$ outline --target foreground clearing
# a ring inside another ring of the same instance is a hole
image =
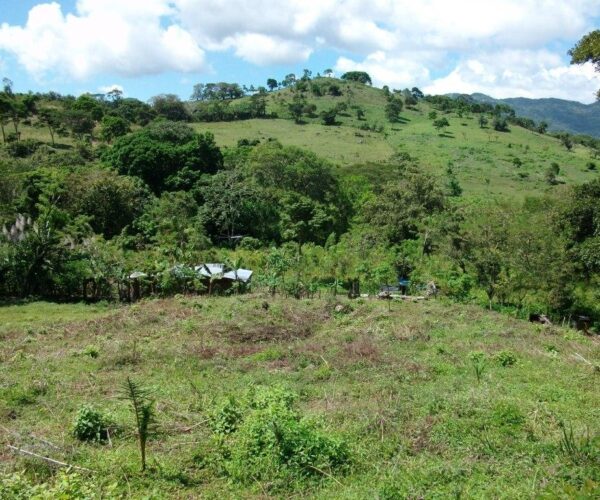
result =
[[[102,488],[117,482],[115,494],[163,497],[252,497],[387,498],[456,496],[510,498],[598,494],[599,476],[600,393],[597,389],[600,342],[570,330],[541,327],[474,307],[436,301],[388,304],[376,301],[352,301],[346,311],[335,313],[336,302],[321,300],[300,301],[254,296],[224,298],[193,297],[146,301],[132,306],[116,308],[40,304],[0,308],[0,426],[4,443],[0,455],[0,471],[24,470],[33,481],[46,481],[54,471],[43,461],[12,455],[5,446],[9,443],[72,464],[94,470],[88,481]],[[259,480],[239,481],[214,450],[216,440],[211,420],[226,397],[241,401],[252,387],[278,387],[297,395],[296,410],[313,421],[321,433],[347,443],[351,460],[344,468],[324,470],[315,464],[320,473],[287,481],[268,480],[269,468]],[[152,389],[156,404],[157,430],[148,443],[149,470],[141,475],[130,407],[118,397],[127,376]],[[83,403],[110,413],[121,431],[106,445],[81,443],[72,438],[72,421]],[[563,433],[562,424],[573,429],[573,441]]]

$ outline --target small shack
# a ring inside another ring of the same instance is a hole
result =
[[[254,271],[246,269],[229,269],[222,263],[205,263],[195,266],[196,272],[201,276],[207,287],[209,294],[223,292],[229,290],[236,284],[241,288],[245,288],[250,282]]]

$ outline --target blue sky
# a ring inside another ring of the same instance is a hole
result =
[[[223,0],[57,0],[48,3],[37,0],[0,0],[0,75],[12,78],[17,90],[54,91],[76,94],[120,86],[127,95],[145,99],[160,93],[175,93],[186,99],[197,82],[230,81],[261,86],[270,76],[280,79],[289,73],[301,74],[304,67],[316,73],[330,67],[338,74],[357,69],[369,71],[376,85],[397,88],[417,86],[430,93],[461,92],[483,92],[496,97],[556,97],[591,102],[600,84],[600,77],[590,65],[570,66],[566,52],[582,35],[600,26],[600,0],[454,0],[411,0],[289,0],[285,2]]]

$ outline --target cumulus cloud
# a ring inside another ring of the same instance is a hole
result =
[[[285,40],[277,37],[254,33],[249,33],[237,36],[229,42],[235,47],[235,54],[243,59],[256,65],[265,66],[272,64],[283,64],[303,61],[308,58],[312,50],[308,47],[297,42]]]
[[[25,26],[11,26],[5,23],[0,28],[0,48],[14,55],[22,66],[30,73],[39,78],[49,73],[58,72],[75,79],[83,80],[95,74],[112,73],[128,76],[158,73],[171,70],[184,72],[199,71],[206,67],[204,51],[199,47],[190,34],[177,25],[162,26],[161,21],[164,16],[171,14],[168,3],[161,0],[150,0],[126,2],[111,0],[80,0],[77,4],[77,14],[64,15],[60,5],[56,2],[37,5],[30,10]]]
[[[379,86],[388,85],[394,88],[402,88],[416,86],[420,86],[430,81],[430,72],[423,62],[419,62],[413,59],[389,56],[384,51],[378,51],[370,55],[361,62],[357,62],[351,59],[343,57],[339,58],[335,66],[335,70],[340,73],[349,71],[360,70],[368,72],[372,78],[374,85]]]
[[[578,100],[584,102],[593,102],[595,93],[600,85],[600,77],[591,64],[580,66],[565,65],[559,56],[546,50],[534,51],[507,50],[496,53],[482,53],[459,63],[448,75],[434,80],[423,89],[430,94],[440,94],[454,92],[469,93],[480,92],[500,98],[521,96],[530,98],[553,97]]]
[[[184,72],[207,70],[206,55],[226,51],[251,64],[260,66],[294,64],[307,61],[313,53],[325,49],[339,53],[336,70],[363,69],[370,72],[375,83],[396,86],[418,85],[434,90],[456,85],[452,90],[485,89],[494,94],[516,92],[568,94],[583,100],[595,77],[585,68],[570,68],[567,63],[565,49],[594,26],[592,20],[600,11],[600,0],[447,0],[289,0],[282,2],[262,0],[78,0],[74,13],[64,14],[59,3],[44,3],[32,8],[25,26],[1,25],[0,30],[0,49],[12,53],[31,74],[39,76],[58,72],[79,79],[106,73],[133,76],[171,71]]]

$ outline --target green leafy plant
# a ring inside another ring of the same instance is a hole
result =
[[[517,362],[517,358],[513,351],[505,350],[498,353],[495,358],[500,365],[504,367],[509,367],[515,365]]]
[[[259,388],[240,400],[229,398],[212,415],[212,426],[220,443],[220,453],[223,470],[235,480],[243,483],[254,481],[267,481],[275,487],[288,484],[290,480],[297,481],[312,477],[329,476],[333,471],[342,469],[350,461],[350,454],[346,443],[319,430],[316,424],[302,417],[295,408],[296,395],[282,388]]]
[[[111,418],[107,415],[89,405],[83,405],[78,411],[75,418],[73,426],[73,434],[78,440],[83,441],[105,443],[109,438],[109,433],[111,428],[114,424]]]
[[[98,358],[100,352],[97,346],[92,345],[88,345],[83,351],[83,354],[92,358]]]
[[[482,377],[486,367],[486,357],[485,353],[481,352],[474,352],[470,354],[470,359],[478,382],[481,382]]]
[[[151,432],[151,428],[155,421],[154,407],[154,401],[151,399],[149,390],[139,385],[128,377],[123,387],[123,398],[131,403],[134,414],[141,461],[141,467],[142,473],[146,468],[146,443]]]

